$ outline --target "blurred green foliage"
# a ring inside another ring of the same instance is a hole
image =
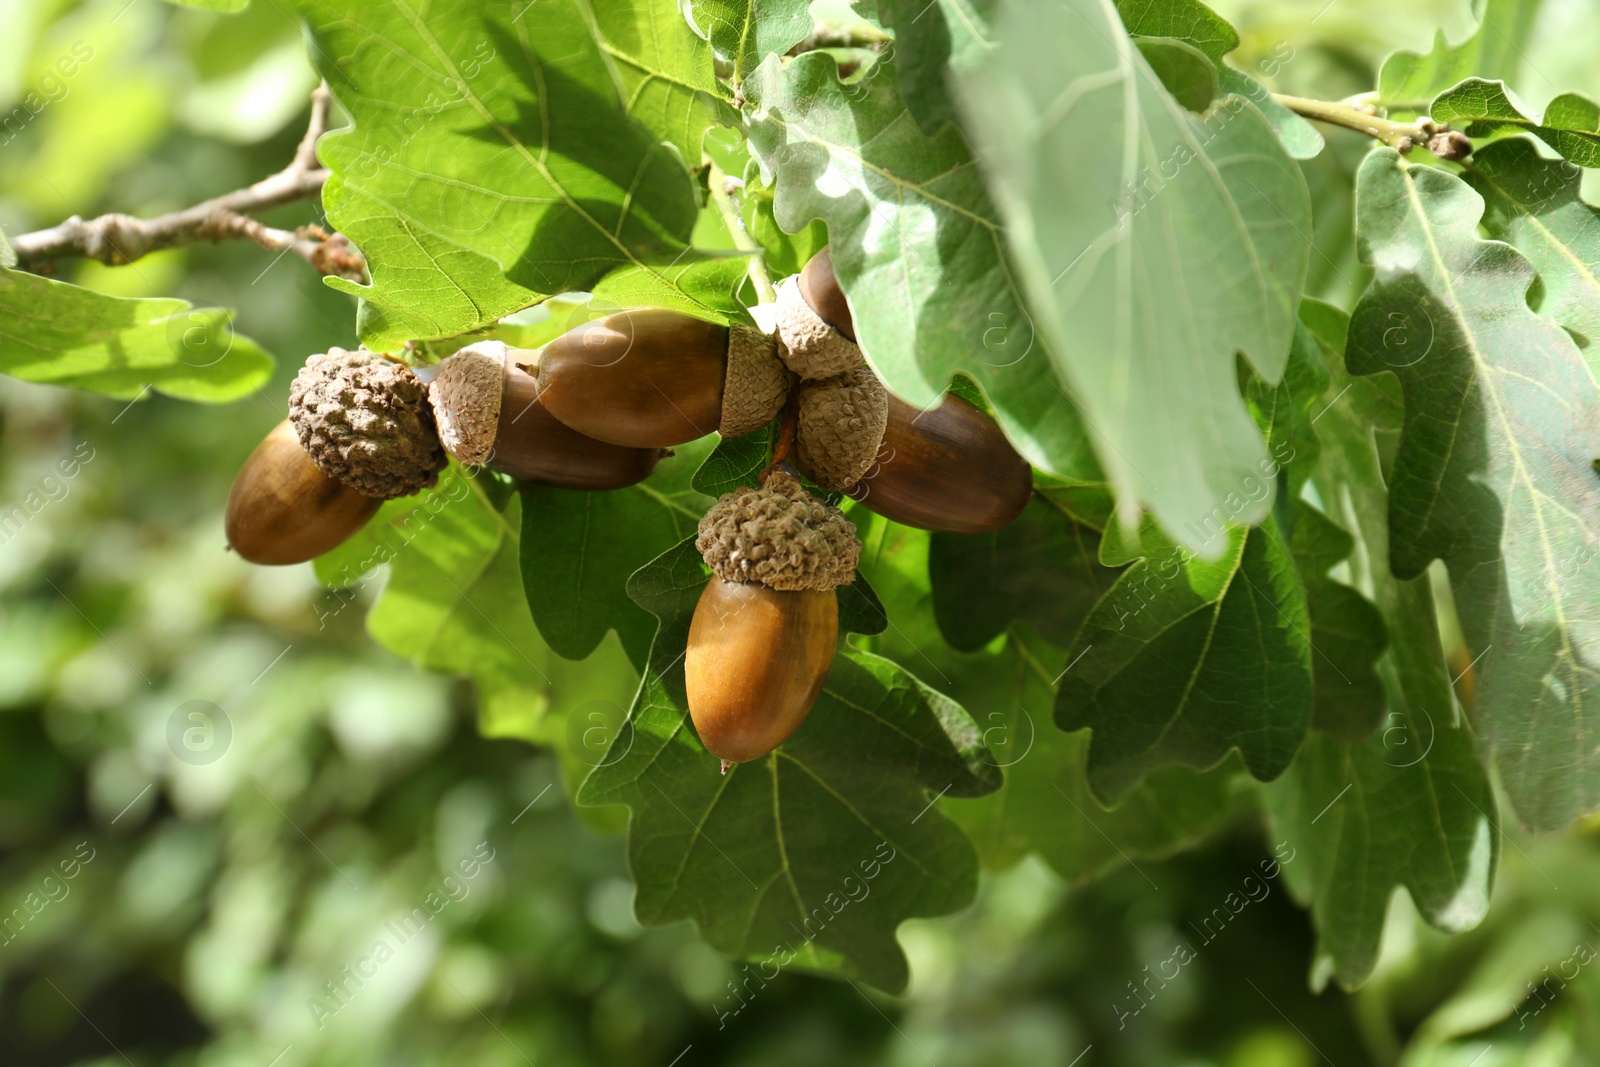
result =
[[[479,737],[473,692],[389,657],[363,630],[362,615],[314,581],[310,568],[252,569],[224,551],[220,513],[234,470],[283,412],[287,383],[303,354],[354,342],[354,306],[299,263],[245,245],[197,246],[151,256],[128,268],[69,265],[67,278],[102,292],[237,307],[240,327],[281,358],[271,383],[226,410],[152,397],[132,404],[0,379],[0,512],[23,515],[0,532],[0,1060],[17,1065],[705,1064],[1222,1065],[1600,1063],[1600,825],[1539,842],[1511,834],[1491,916],[1477,931],[1447,939],[1396,899],[1376,977],[1356,994],[1308,992],[1311,928],[1280,882],[1260,875],[1275,846],[1248,803],[1202,848],[1069,886],[1035,858],[987,873],[976,905],[961,915],[902,928],[914,978],[904,999],[791,971],[769,980],[714,953],[685,925],[646,932],[635,922],[617,811],[573,809],[567,793],[616,727],[636,679],[614,637],[584,666],[545,657],[544,747]],[[0,109],[41,91],[50,103],[0,142],[0,226],[14,234],[81,212],[159,213],[273,172],[293,153],[313,79],[297,24],[270,0],[231,16],[143,0],[0,1]],[[1423,47],[1437,24],[1459,37],[1471,23],[1465,1],[1226,1],[1215,5],[1242,30],[1240,61],[1278,88],[1335,97],[1364,88],[1391,47]],[[1356,135],[1328,132],[1330,151],[1306,165],[1318,210],[1311,292],[1349,302],[1365,283],[1349,231],[1350,173],[1366,146]],[[1549,0],[1529,45],[1530,99],[1600,85],[1591,59],[1600,13],[1583,1]],[[50,73],[78,40],[93,54],[69,80]],[[1213,917],[1242,891],[1251,902],[1219,929]],[[274,213],[275,226],[315,221],[304,205]]]

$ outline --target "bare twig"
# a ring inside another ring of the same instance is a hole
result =
[[[273,250],[290,249],[324,273],[357,279],[365,278],[364,263],[342,235],[330,235],[315,227],[303,227],[293,232],[270,229],[248,215],[319,195],[328,174],[315,157],[315,143],[327,128],[332,97],[324,83],[313,92],[310,122],[291,162],[281,171],[249,186],[166,215],[146,220],[115,212],[88,221],[75,215],[55,227],[15,237],[12,242],[21,268],[35,271],[62,257],[83,257],[114,266],[125,265],[153,252],[199,241],[244,237]]]
[[[1464,134],[1425,116],[1407,124],[1377,116],[1375,103],[1365,98],[1339,102],[1311,99],[1281,94],[1273,94],[1277,101],[1303,117],[1345,127],[1366,134],[1403,153],[1408,153],[1416,144],[1422,144],[1440,158],[1457,161],[1465,158],[1471,153],[1471,142]]]
[[[367,278],[364,259],[351,246],[343,234],[331,233],[318,226],[308,224],[289,231],[272,228],[247,215],[219,210],[195,230],[196,237],[213,241],[241,237],[251,240],[270,251],[289,251],[303,259],[324,275],[335,275],[355,282],[365,282]]]

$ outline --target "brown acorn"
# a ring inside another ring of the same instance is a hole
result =
[[[1032,491],[1032,472],[1028,463],[1013,449],[994,420],[965,399],[950,394],[934,409],[923,411],[890,394],[887,424],[876,461],[845,493],[874,512],[902,524],[928,530],[956,533],[988,532],[1006,526],[1024,510]]]
[[[783,406],[789,378],[777,356],[775,339],[738,323],[729,328],[664,309],[620,312],[582,325],[549,344],[538,359],[539,400],[546,410],[574,429],[594,439],[632,447],[668,447],[718,432],[737,437],[769,422]]]
[[[698,600],[691,623],[685,659],[685,678],[690,716],[705,748],[721,759],[724,774],[731,764],[760,758],[786,740],[803,721],[823,689],[832,662],[838,631],[837,585],[853,583],[860,547],[853,525],[837,510],[810,496],[791,474],[780,468],[767,472],[761,487],[725,494],[701,520],[696,546],[714,573]]]
[[[525,366],[514,362],[514,355],[533,355],[490,340],[466,347],[440,363],[429,384],[429,396],[443,446],[465,466],[484,465],[522,480],[561,487],[590,490],[614,489],[636,484],[650,475],[662,454],[661,449],[624,447],[585,436],[553,416],[540,402],[538,382]]]
[[[701,595],[692,619],[685,664],[691,716],[703,745],[727,764],[759,759],[785,741],[803,721],[820,694],[830,669],[837,637],[838,619],[837,594],[832,590],[778,590],[756,583],[729,582],[714,574]]]
[[[369,521],[383,501],[363,495],[320,470],[301,445],[294,428],[287,419],[276,426],[247,458],[232,486],[227,503],[225,527],[229,547],[247,561],[263,565],[283,565],[305,562],[334,549]]]
[[[800,294],[818,317],[854,343],[856,339],[850,308],[833,272],[830,248],[825,246],[810,259],[800,273],[798,284]]]

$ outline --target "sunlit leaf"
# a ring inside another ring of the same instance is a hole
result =
[[[1146,504],[1173,535],[1195,548],[1185,527],[1253,476],[1265,457],[1262,441],[1238,396],[1235,360],[1240,352],[1269,384],[1282,376],[1309,254],[1310,210],[1304,179],[1259,111],[1241,96],[1224,97],[1202,118],[1179,108],[1098,2],[1071,0],[1037,10],[1001,3],[996,25],[997,46],[980,67],[960,79],[966,126],[1007,225],[1005,232],[1034,323],[1064,384],[1079,403],[1101,461],[1121,492]],[[1252,501],[1239,521],[1259,521],[1268,505]]]
[[[328,136],[318,149],[332,172],[323,197],[330,221],[360,247],[372,271],[372,286],[329,282],[365,298],[361,335],[370,345],[393,350],[407,340],[461,333],[557,292],[590,290],[612,269],[649,273],[661,302],[692,309],[703,317],[726,320],[731,301],[697,293],[704,255],[688,246],[699,204],[686,166],[698,165],[705,128],[732,113],[717,96],[709,45],[697,37],[670,0],[639,4],[610,0],[591,7],[576,0],[548,0],[522,5],[367,6],[349,0],[303,0],[319,67],[356,125]]]
[[[21,271],[0,269],[0,371],[23,380],[72,387],[123,398],[134,399],[149,389],[186,400],[223,403],[249,394],[266,382],[272,371],[272,358],[249,339],[233,332],[231,311],[193,307],[186,301],[175,299],[131,299],[109,296]]]

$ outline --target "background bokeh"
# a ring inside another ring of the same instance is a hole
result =
[[[1168,982],[1148,978],[1274,848],[1269,827],[1246,797],[1230,827],[1192,851],[1069,886],[1034,858],[989,874],[967,913],[902,928],[914,978],[905,998],[789,971],[764,986],[727,961],[682,926],[646,931],[634,922],[618,813],[573,809],[566,786],[594,754],[586,723],[615,723],[635,681],[615,646],[576,666],[532,648],[547,675],[547,747],[479,737],[470,689],[390,657],[363,633],[362,600],[347,610],[303,568],[253,569],[224,551],[220,514],[234,470],[283,412],[288,381],[306,353],[354,343],[354,307],[299,261],[235,243],[162,252],[123,269],[66,263],[62,276],[104,292],[237,307],[239,328],[279,357],[275,380],[252,398],[222,409],[154,397],[130,404],[0,379],[0,512],[33,497],[25,523],[0,531],[0,1063],[23,1065],[585,1064],[1090,1065],[1600,1062],[1600,968],[1571,964],[1577,944],[1600,946],[1600,826],[1537,842],[1510,833],[1490,920],[1454,940],[1428,929],[1397,899],[1377,976],[1357,994],[1308,992],[1311,927],[1277,883]],[[10,111],[77,41],[94,54],[21,129],[0,131],[0,225],[12,234],[109,209],[154,215],[270,174],[293,154],[314,80],[297,23],[271,0],[229,17],[143,0],[0,0],[0,111]],[[1462,0],[1220,0],[1245,38],[1237,62],[1272,63],[1278,88],[1332,98],[1371,87],[1375,63],[1392,47],[1425,47],[1437,25],[1458,37],[1473,21]],[[1349,238],[1349,181],[1364,140],[1330,133],[1331,151],[1309,166],[1319,212],[1312,290],[1345,302],[1365,282]],[[1591,0],[1548,0],[1528,63],[1533,104],[1561,89],[1600,89],[1592,58],[1600,17]],[[381,962],[372,946],[432,893],[449,901]],[[316,220],[302,204],[267,217],[276,226]]]

